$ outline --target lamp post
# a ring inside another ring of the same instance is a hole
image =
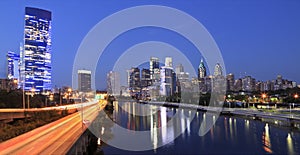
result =
[[[263,104],[265,102],[265,98],[268,96],[264,93],[262,95],[263,100]]]
[[[33,97],[35,90],[35,88],[33,88],[32,87],[31,92],[32,93],[28,94],[28,104],[27,102],[28,106],[28,110],[30,107],[30,100],[29,95],[31,95]]]
[[[68,90],[68,103],[70,103],[70,98],[72,90],[71,88],[68,88],[67,92]]]
[[[22,84],[22,96],[23,108],[25,111],[25,96],[24,85],[25,85],[23,80],[22,82],[21,80]]]
[[[296,102],[296,101],[299,97],[299,95],[297,94],[294,95],[295,102]],[[294,105],[295,103],[293,103],[293,107],[294,109]]]

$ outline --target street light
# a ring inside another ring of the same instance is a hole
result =
[[[35,88],[33,88],[32,87],[31,92],[32,93],[28,94],[28,110],[30,107],[30,102],[29,95],[31,95],[33,97],[35,90]]]
[[[295,101],[296,102],[296,101],[299,97],[299,95],[297,94],[294,95]],[[295,104],[295,103],[293,103],[293,109]]]
[[[26,107],[25,106],[25,95],[24,86],[25,84],[23,80],[21,81],[22,85],[22,97],[23,107],[24,111]]]
[[[296,99],[299,97],[298,94],[295,94],[294,97]]]
[[[265,98],[268,96],[264,93],[262,94],[263,102],[265,102]]]
[[[72,90],[71,88],[68,88],[67,92],[68,90],[68,101],[70,104],[70,98]]]

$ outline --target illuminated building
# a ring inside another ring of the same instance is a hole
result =
[[[7,78],[10,79],[18,79],[19,77],[19,65],[20,55],[13,53],[15,52],[9,51],[8,50],[7,57]]]
[[[142,69],[141,76],[141,87],[146,87],[151,86],[151,82],[152,82],[150,78],[150,70],[148,69]]]
[[[154,82],[152,83],[159,82],[160,73],[158,72],[160,71],[159,66],[159,59],[155,57],[151,57],[150,60],[150,79]]]
[[[174,94],[176,90],[176,74],[173,70],[172,65],[172,59],[169,58],[171,57],[166,57],[165,62],[166,62],[165,66],[161,67],[160,74],[160,95],[167,96],[169,96],[174,95]]]
[[[128,72],[129,79],[128,82],[129,82],[128,85],[132,96],[133,95],[134,95],[140,91],[140,81],[141,83],[140,76],[140,69],[136,67],[132,67]]]
[[[218,63],[217,63],[214,70],[214,76],[218,77],[216,76],[222,76],[223,75],[223,71],[221,65]]]
[[[202,58],[198,68],[198,80],[202,79],[207,76],[205,64],[204,66],[204,63]]]
[[[36,8],[26,7],[25,10],[25,16],[24,39],[24,48],[21,47],[20,56],[20,77],[22,88],[24,83],[24,90],[28,91],[33,89],[38,92],[42,92],[44,91],[51,90],[51,66],[52,68],[51,61],[51,20],[52,22],[51,12],[49,11]]]

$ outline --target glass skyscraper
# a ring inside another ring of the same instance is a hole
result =
[[[7,56],[7,78],[10,79],[18,79],[19,77],[19,65],[20,55],[17,54],[11,51],[8,51]]]
[[[27,91],[34,89],[37,92],[42,92],[46,91],[51,90],[51,20],[52,22],[51,12],[49,11],[36,8],[26,7],[25,10],[25,15],[24,38],[24,46],[20,52],[21,59],[20,60],[20,77],[22,88],[24,83],[24,90]]]

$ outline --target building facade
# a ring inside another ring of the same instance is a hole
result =
[[[139,87],[141,86],[140,83],[141,82],[140,77],[140,69],[136,67],[132,67],[128,72],[128,84],[130,92],[132,96],[136,95],[136,93],[139,93],[141,88]]]
[[[151,79],[153,83],[159,82],[160,80],[159,81],[160,75],[159,59],[156,57],[151,57],[150,60],[150,69],[149,67],[150,73],[150,79]]]
[[[78,91],[83,92],[87,92],[91,91],[91,71],[87,70],[78,70]]]
[[[24,91],[34,90],[37,92],[41,92],[51,90],[51,71],[52,67],[51,62],[51,28],[52,16],[50,11],[40,9],[36,8],[26,7],[25,10],[25,16],[24,39],[24,46],[20,54],[21,58],[20,63],[20,81],[21,87],[25,86],[24,87]]]
[[[198,80],[200,80],[206,77],[207,75],[206,68],[204,64],[204,63],[202,58],[198,68]]]
[[[120,85],[120,74],[118,72],[110,71],[107,75],[107,91],[108,95],[119,96],[120,94],[121,89],[119,88],[121,88]]]
[[[16,54],[15,52],[9,51],[8,51],[7,55],[6,59],[7,57],[7,78],[10,79],[17,79],[18,81],[19,77],[19,65],[20,55]]]

